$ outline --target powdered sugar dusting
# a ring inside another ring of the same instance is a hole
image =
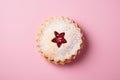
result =
[[[44,55],[49,56],[50,59],[53,59],[57,61],[61,60],[68,59],[73,55],[76,55],[78,49],[80,49],[80,45],[82,42],[82,38],[81,40],[82,34],[80,32],[80,28],[76,27],[68,18],[64,18],[64,19],[61,17],[55,17],[51,20],[53,21],[48,22],[44,28],[43,28],[41,36],[39,40],[40,40],[40,43],[41,49],[44,54]],[[63,43],[59,49],[56,44],[57,43],[53,43],[51,40],[55,37],[54,32],[55,31],[56,31],[60,33],[65,32],[65,36],[64,36],[67,41],[68,42],[64,44]]]

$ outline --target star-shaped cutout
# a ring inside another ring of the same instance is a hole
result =
[[[52,42],[56,43],[58,47],[59,48],[63,43],[67,43],[67,42],[64,37],[65,33],[64,32],[60,33],[59,33],[55,31],[54,34],[55,34],[55,38],[52,39]]]

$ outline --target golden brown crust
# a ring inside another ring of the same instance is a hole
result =
[[[77,50],[77,54],[75,55],[70,55],[72,56],[68,59],[66,59],[62,61],[59,60],[59,61],[52,60],[47,57],[49,56],[44,55],[42,51],[41,52],[41,48],[39,44],[39,40],[42,32],[42,30],[48,22],[50,22],[53,18],[54,17],[50,18],[45,21],[41,24],[40,28],[37,33],[36,38],[36,43],[38,50],[39,53],[48,61],[52,63],[58,64],[62,64],[63,65],[67,63],[69,63],[77,57],[80,53],[83,48],[84,44],[84,37],[82,32],[80,28],[80,30],[80,32],[82,35],[81,40],[82,38],[82,43],[80,45],[80,49]],[[77,27],[79,28],[81,27],[73,20],[67,17],[61,16],[58,16],[64,18],[62,19],[66,18],[70,20],[71,22],[72,23]]]

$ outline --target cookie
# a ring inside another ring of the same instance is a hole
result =
[[[80,28],[80,26],[78,26],[78,24],[71,19],[67,17],[59,16],[55,17],[53,17],[46,20],[41,24],[40,28],[37,33],[36,40],[38,50],[41,55],[50,62],[57,64],[63,64],[71,62],[72,60],[76,58],[79,53],[80,55],[81,50],[82,50],[84,43],[83,44],[84,40],[83,34]]]

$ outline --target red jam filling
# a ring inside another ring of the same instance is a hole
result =
[[[52,39],[52,42],[56,43],[58,47],[59,48],[63,43],[67,43],[67,42],[64,37],[65,33],[64,32],[60,33],[59,33],[55,31],[54,34],[55,34],[55,38]]]

